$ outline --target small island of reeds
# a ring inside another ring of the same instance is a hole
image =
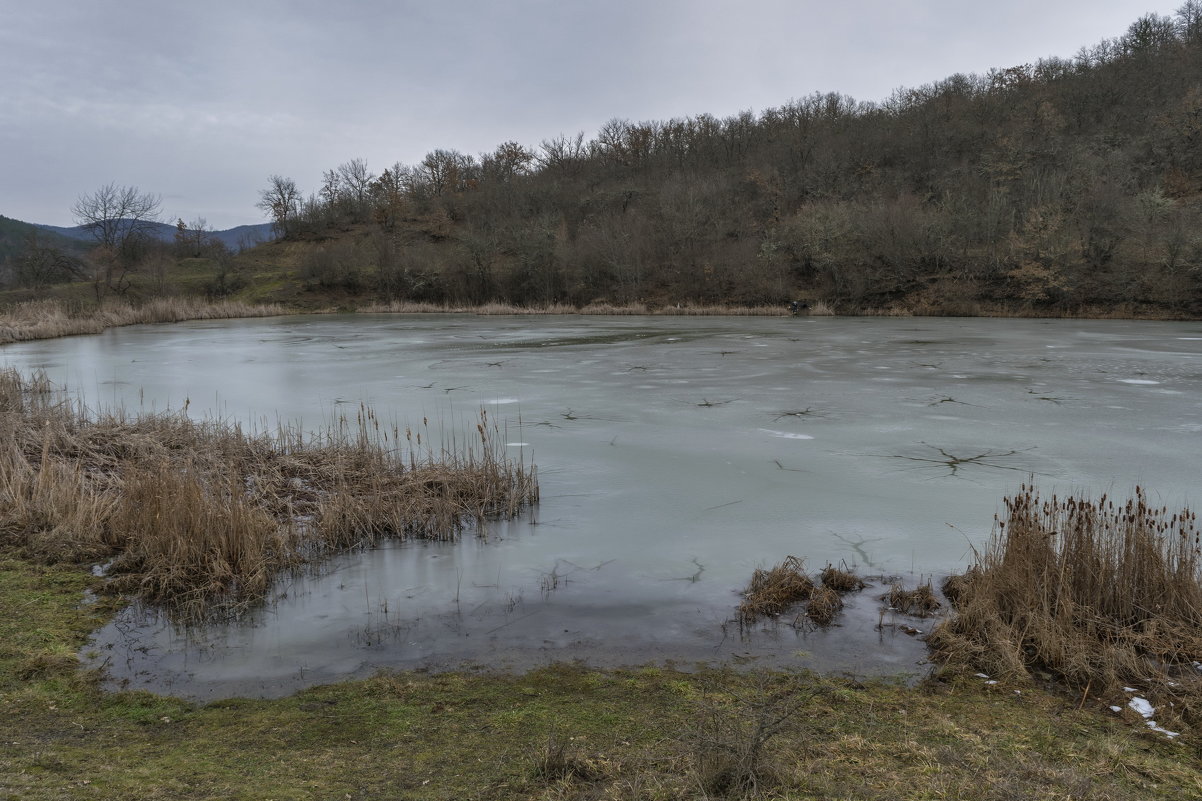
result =
[[[235,614],[262,601],[278,574],[334,552],[373,544],[385,538],[455,539],[464,529],[492,517],[513,517],[539,497],[535,467],[508,459],[497,439],[497,427],[483,412],[470,438],[434,448],[428,432],[383,423],[371,409],[361,405],[353,419],[341,416],[322,431],[308,432],[282,424],[272,433],[253,433],[224,420],[193,421],[185,411],[163,413],[91,412],[39,375],[28,378],[8,369],[0,376],[0,544],[44,562],[107,562],[108,588],[162,606],[180,621],[199,621],[216,614]]]

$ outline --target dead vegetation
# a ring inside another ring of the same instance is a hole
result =
[[[805,616],[817,625],[825,627],[832,624],[836,615],[843,609],[844,603],[841,594],[858,590],[868,586],[853,573],[828,564],[820,573],[818,584],[804,573],[804,560],[790,555],[781,563],[768,570],[757,568],[743,594],[744,598],[738,608],[739,622],[746,626],[759,618],[779,616],[792,606],[802,602],[806,603]]]
[[[127,415],[123,412],[92,413],[67,398],[40,375],[27,379],[10,369],[0,374],[0,543],[44,561],[111,561],[109,587],[163,605],[183,621],[197,621],[217,611],[234,614],[260,601],[278,573],[334,551],[369,545],[385,537],[449,540],[490,516],[512,517],[539,498],[535,468],[506,458],[495,427],[483,413],[471,440],[433,448],[428,433],[384,425],[370,408],[361,406],[353,420],[343,416],[315,435],[282,425],[271,435],[244,432],[239,425],[218,421],[196,422],[183,413]]]
[[[682,738],[687,746],[696,782],[705,793],[703,797],[734,798],[763,797],[762,793],[782,781],[783,763],[770,748],[772,741],[782,735],[799,732],[805,728],[804,708],[812,703],[817,695],[815,688],[800,677],[789,676],[779,681],[762,673],[742,692],[705,692],[696,699],[695,723]]]
[[[599,781],[619,772],[620,766],[614,764],[601,755],[589,755],[571,739],[553,734],[548,736],[546,743],[536,750],[532,757],[532,772],[535,779],[548,783],[557,783],[590,782]]]
[[[0,312],[0,344],[84,334],[98,334],[107,328],[150,323],[178,322],[188,320],[275,316],[288,313],[284,307],[277,305],[254,305],[228,300],[208,302],[198,298],[175,297],[153,299],[137,306],[123,301],[109,301],[98,307],[52,300],[29,301],[12,305]]]
[[[942,606],[935,593],[932,585],[929,581],[910,590],[906,590],[900,583],[893,583],[889,592],[882,598],[893,610],[906,615],[924,618],[931,616]]]
[[[765,616],[778,616],[795,603],[808,600],[814,594],[815,584],[804,572],[804,560],[789,555],[784,561],[770,569],[756,569],[749,584],[743,593],[744,598],[738,608],[739,620],[746,624]]]
[[[579,306],[563,303],[528,305],[494,302],[479,304],[461,304],[408,301],[366,304],[356,310],[361,313],[437,314],[464,313],[483,315],[600,315],[621,316],[644,315],[679,316],[788,316],[787,305],[769,306],[678,304],[651,306],[644,303],[617,304],[601,301]],[[828,315],[834,314],[827,305],[819,302],[813,314]]]
[[[1119,696],[1124,686],[1140,688],[1167,715],[1179,714],[1188,722],[1197,722],[1202,682],[1197,669],[1202,657],[1202,565],[1196,516],[1188,510],[1175,513],[1149,505],[1142,489],[1124,503],[1065,496],[1042,500],[1034,487],[1024,486],[1015,496],[1005,499],[1006,517],[998,521],[988,547],[968,573],[946,584],[946,595],[954,602],[955,614],[935,629],[928,640],[940,660],[968,665],[998,677],[1051,676],[1082,695]]]
[[[857,591],[867,587],[866,583],[852,572],[829,564],[819,573],[819,578],[823,586],[827,587],[838,593],[843,593]]]
[[[844,604],[839,592],[828,586],[823,585],[815,588],[806,606],[806,616],[817,625],[825,627],[832,624],[836,615],[843,609]]]

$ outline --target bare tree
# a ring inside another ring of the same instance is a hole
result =
[[[72,208],[73,217],[80,226],[88,230],[97,243],[115,253],[128,255],[131,246],[150,238],[150,231],[158,221],[161,213],[161,198],[156,195],[141,192],[137,187],[109,183],[90,194],[81,195]]]
[[[85,277],[85,265],[80,259],[51,244],[34,229],[26,238],[23,253],[16,257],[13,267],[13,276],[18,285],[26,287],[40,288],[54,283],[77,280]]]
[[[446,193],[461,192],[468,188],[476,177],[477,167],[474,157],[462,153],[456,150],[436,149],[426,155],[417,168],[426,190],[433,196],[440,196]]]
[[[176,231],[174,237],[177,254],[184,258],[205,256],[207,252],[214,250],[218,245],[225,247],[220,241],[213,236],[213,230],[204,217],[200,217],[190,223],[185,223],[182,218],[177,218]]]
[[[123,294],[130,288],[129,275],[146,256],[150,244],[154,241],[153,228],[158,223],[161,212],[161,197],[141,191],[136,187],[110,183],[89,194],[81,195],[71,209],[77,223],[90,233],[99,246],[92,257],[97,267],[94,284],[98,300],[107,291]]]
[[[552,140],[543,140],[540,145],[542,153],[534,157],[542,169],[553,169],[562,173],[576,173],[588,153],[588,149],[584,142],[584,132],[578,132],[574,137],[567,137],[562,134]]]
[[[1183,41],[1190,42],[1202,38],[1202,0],[1188,0],[1175,12],[1177,33]]]
[[[260,192],[260,201],[255,205],[272,219],[278,236],[285,237],[289,235],[300,213],[301,193],[292,179],[273,174],[269,179],[269,186]]]
[[[375,222],[388,232],[393,231],[406,210],[408,203],[406,196],[405,167],[398,163],[393,168],[385,170],[369,187]]]
[[[486,181],[503,183],[508,182],[519,176],[529,174],[531,166],[535,159],[534,153],[516,142],[508,141],[497,147],[493,153],[482,155],[480,160],[482,176]]]
[[[346,163],[339,165],[338,172],[343,189],[357,207],[361,207],[366,203],[370,186],[375,176],[368,170],[366,160],[362,158],[356,158]]]

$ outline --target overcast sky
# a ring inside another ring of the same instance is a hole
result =
[[[722,117],[748,108],[757,112],[815,92],[839,91],[861,100],[882,100],[901,86],[918,86],[958,72],[983,72],[1052,55],[1070,57],[1081,47],[1121,34],[1142,13],[1170,14],[1181,3],[1158,0],[640,0],[292,0],[210,0],[204,3],[131,0],[0,0],[0,214],[31,222],[70,225],[74,199],[110,181],[161,195],[169,219],[203,217],[217,229],[264,221],[255,204],[269,174],[290,176],[308,193],[316,190],[322,171],[361,156],[375,173],[397,161],[412,164],[437,147],[478,155],[509,139],[533,147],[546,138],[583,131],[589,139],[608,119],[657,120],[708,113]]]

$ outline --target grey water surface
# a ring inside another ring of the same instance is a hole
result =
[[[0,352],[5,364],[27,372],[40,369],[94,406],[180,410],[271,429],[279,419],[314,429],[366,402],[382,417],[453,433],[472,432],[481,407],[501,423],[509,452],[537,463],[543,500],[532,514],[450,544],[402,543],[337,557],[309,574],[281,579],[272,603],[247,619],[184,633],[153,610],[130,608],[97,634],[85,653],[108,670],[111,682],[196,698],[284,694],[298,688],[382,669],[515,668],[577,658],[596,665],[707,661],[799,666],[859,673],[919,673],[924,645],[881,619],[879,597],[892,575],[910,582],[960,569],[986,541],[1003,497],[1032,479],[1045,491],[1129,494],[1138,483],[1156,500],[1176,507],[1196,499],[1202,436],[1202,324],[992,319],[377,316],[351,315],[206,322],[113,329],[101,335],[9,345]],[[742,630],[733,622],[739,592],[752,572],[793,554],[813,568],[843,562],[876,579],[826,632],[786,620]]]

